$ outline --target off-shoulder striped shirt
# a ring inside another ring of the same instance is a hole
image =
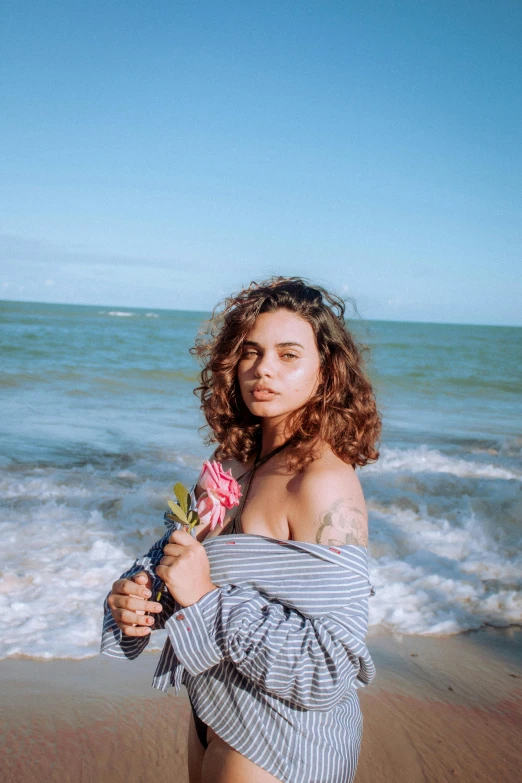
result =
[[[245,533],[208,538],[202,542],[209,560],[211,581],[219,587],[188,607],[181,607],[165,589],[162,599],[164,610],[156,619],[155,628],[167,628],[168,636],[154,675],[152,686],[164,690],[173,685],[177,694],[183,683],[198,716],[233,748],[285,783],[351,783],[355,775],[362,733],[362,718],[356,689],[370,683],[376,671],[365,641],[368,617],[368,598],[375,593],[369,581],[366,547],[350,545],[336,547],[291,540],[280,540]],[[144,650],[151,637],[127,637],[117,627],[106,602],[101,652],[112,656],[134,658]],[[161,583],[154,573],[172,530],[181,526],[170,523],[168,531],[143,558],[138,559],[122,578],[146,569],[153,577],[153,596]]]

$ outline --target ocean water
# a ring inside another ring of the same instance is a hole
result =
[[[204,424],[193,392],[199,368],[188,350],[206,313],[0,302],[1,375],[0,462],[0,608],[9,628],[0,638],[0,657],[23,655],[45,658],[93,656],[99,649],[102,600],[119,574],[163,532],[163,513],[174,481],[194,482],[203,459],[211,453],[197,429]],[[384,422],[380,461],[358,471],[367,500],[370,522],[370,575],[377,594],[370,600],[370,624],[405,634],[453,634],[482,627],[522,624],[522,378],[522,328],[382,322],[351,323],[353,330],[371,349],[370,370]],[[158,633],[151,646],[161,647],[163,638]]]

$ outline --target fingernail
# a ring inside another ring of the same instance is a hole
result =
[[[143,594],[145,598],[149,598],[151,595],[151,593],[148,589],[144,591]]]

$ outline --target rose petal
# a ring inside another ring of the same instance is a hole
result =
[[[217,506],[218,510],[220,506],[219,500],[211,494],[204,492],[197,501],[196,508],[200,521],[206,524],[212,520],[214,514],[214,510]]]
[[[212,468],[211,463],[205,461],[200,481],[200,485],[204,490],[212,489],[216,489],[218,485],[215,478],[215,472]]]

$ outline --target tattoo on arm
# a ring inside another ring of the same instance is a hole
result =
[[[367,518],[365,513],[357,507],[348,505],[345,501],[338,500],[326,511],[321,516],[321,521],[316,533],[316,542],[320,544],[335,545],[341,546],[351,544],[368,546]]]

